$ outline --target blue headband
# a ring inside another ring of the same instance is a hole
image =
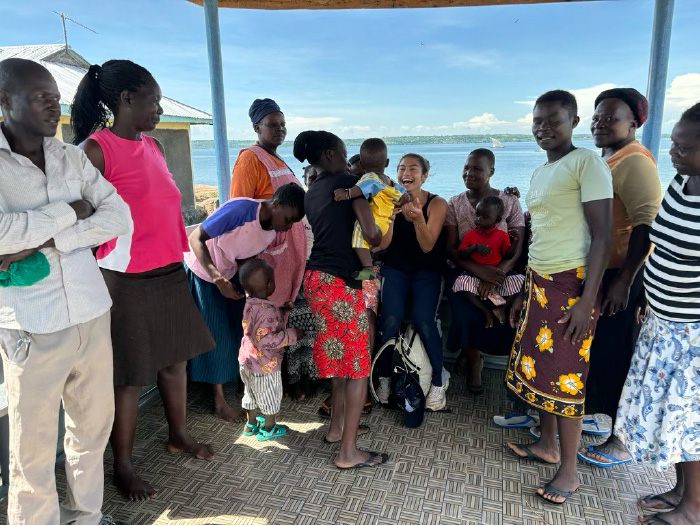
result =
[[[252,123],[256,124],[262,120],[267,115],[274,112],[281,112],[280,108],[274,100],[267,98],[263,99],[256,99],[251,106],[248,113]]]

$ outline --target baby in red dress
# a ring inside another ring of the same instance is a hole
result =
[[[458,255],[460,259],[471,259],[479,264],[495,266],[505,259],[514,258],[518,237],[516,229],[508,233],[494,226],[500,222],[504,211],[504,202],[497,196],[488,196],[481,199],[478,203],[475,210],[475,221],[476,227],[466,232],[458,248]],[[505,321],[507,304],[522,288],[524,281],[524,275],[508,273],[502,285],[496,287],[486,300],[482,300],[479,296],[479,287],[482,281],[473,275],[464,274],[457,278],[453,286],[453,292],[464,292],[469,300],[483,311],[486,317],[486,327],[492,327],[494,315],[502,325]]]

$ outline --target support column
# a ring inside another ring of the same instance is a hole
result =
[[[225,112],[225,104],[220,34],[217,0],[203,0],[210,78],[214,135],[214,146],[216,163],[218,194],[220,205],[228,200],[231,174]]]
[[[661,135],[670,48],[670,41],[672,30],[672,23],[675,0],[656,0],[653,23],[647,98],[649,102],[649,116],[643,128],[642,142],[653,154],[654,158],[658,159],[659,147]]]

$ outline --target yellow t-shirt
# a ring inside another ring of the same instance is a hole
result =
[[[538,274],[552,274],[587,265],[588,254],[590,246],[590,233],[583,209],[583,203],[591,201],[613,198],[612,178],[609,168],[599,155],[592,151],[584,148],[578,148],[556,162],[540,166],[534,171],[526,199],[526,204],[531,215],[532,225],[532,243],[529,249],[529,265]]]

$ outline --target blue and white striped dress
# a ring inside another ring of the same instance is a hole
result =
[[[654,248],[646,264],[644,272],[644,284],[650,310],[642,327],[620,401],[614,433],[624,442],[634,459],[665,469],[677,463],[700,460],[700,196],[684,195],[684,189],[689,177],[677,175],[670,184],[650,233]]]

